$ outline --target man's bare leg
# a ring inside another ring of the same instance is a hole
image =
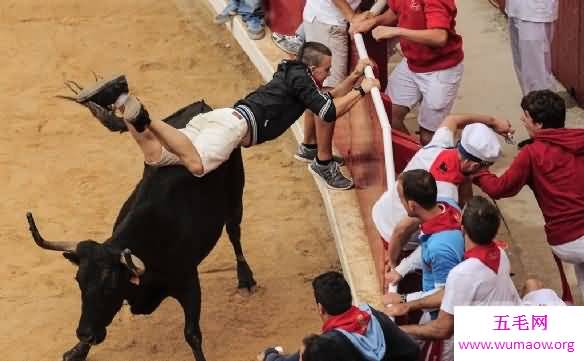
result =
[[[154,135],[147,129],[141,133],[137,132],[133,126],[126,121],[125,122],[127,127],[130,133],[138,145],[141,149],[146,163],[150,164],[158,162],[161,158],[162,154],[162,145]]]
[[[538,279],[534,278],[531,278],[527,279],[523,287],[522,294],[521,296],[523,297],[531,292],[544,288],[544,285],[542,281]]]
[[[160,120],[153,120],[148,128],[151,132],[167,150],[178,156],[182,163],[189,171],[195,175],[201,175],[204,173],[204,169],[200,155],[191,141],[187,136],[175,128]]]
[[[319,118],[315,122],[317,144],[318,144],[317,158],[321,161],[328,161],[332,159],[332,141],[334,130],[335,122],[326,122]]]
[[[422,127],[419,128],[420,132],[420,142],[422,146],[424,146],[428,144],[431,140],[434,134],[435,133]]]
[[[144,153],[145,159],[149,159],[155,162],[160,160],[163,147],[178,157],[183,165],[194,175],[201,175],[205,172],[200,155],[188,137],[177,129],[159,120],[154,120],[150,119],[147,113],[143,108],[140,102],[134,97],[130,96],[124,104],[122,109],[124,116],[124,121]],[[148,126],[142,132],[138,132],[130,122],[134,120],[148,121],[143,123]]]
[[[303,144],[308,145],[313,145],[317,144],[317,140],[315,126],[315,115],[311,111],[307,110],[304,114],[304,131]]]
[[[395,104],[392,104],[391,125],[393,129],[409,134],[409,132],[404,122],[405,117],[409,113],[410,109],[407,107]]]

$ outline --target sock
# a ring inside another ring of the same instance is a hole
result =
[[[302,143],[303,146],[309,149],[313,150],[317,149],[317,144],[310,144]]]
[[[318,156],[315,157],[317,158],[315,158],[318,165],[325,166],[329,165],[331,163],[332,159],[321,161],[323,160],[318,159]]]
[[[114,104],[114,109],[118,109],[125,104],[129,94],[127,93],[122,93],[117,99]]]

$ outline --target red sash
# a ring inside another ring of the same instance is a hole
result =
[[[497,274],[499,268],[501,255],[501,251],[494,241],[486,245],[479,245],[465,252],[464,259],[476,258],[480,260],[481,262],[492,270]]]
[[[451,206],[447,203],[440,202],[439,205],[443,208],[443,212],[439,215],[421,224],[421,230],[424,235],[429,235],[443,231],[450,230],[460,230],[461,215],[459,210],[456,208]]]

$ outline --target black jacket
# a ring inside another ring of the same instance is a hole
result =
[[[383,313],[371,308],[373,315],[379,322],[383,331],[386,347],[386,352],[382,361],[417,361],[419,356],[420,350],[419,345],[407,334],[400,329],[388,316]],[[340,353],[344,356],[337,361],[366,361],[358,350],[348,338],[340,332],[333,330],[322,335],[335,341],[340,349]],[[271,349],[268,349],[272,352],[267,352],[266,361],[299,361],[299,356],[298,352],[292,355],[279,355]]]
[[[251,145],[259,144],[276,138],[282,134],[308,109],[325,121],[330,122],[336,120],[336,110],[330,94],[320,91],[312,76],[308,66],[301,62],[288,60],[284,60],[278,66],[272,80],[236,103],[234,107],[247,121],[251,136]]]

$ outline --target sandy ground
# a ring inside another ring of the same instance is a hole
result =
[[[201,1],[191,11],[196,23],[181,16],[184,3],[147,0],[121,2],[106,0],[96,2],[5,0],[0,10],[0,41],[3,45],[3,64],[0,74],[1,123],[0,142],[0,198],[2,202],[0,222],[0,360],[56,360],[76,342],[75,330],[80,312],[80,293],[73,279],[75,269],[57,253],[37,249],[28,234],[24,215],[27,210],[33,211],[46,238],[67,240],[106,239],[119,208],[137,181],[142,169],[140,154],[128,135],[110,134],[92,119],[84,108],[55,99],[54,95],[66,91],[61,82],[70,78],[86,83],[91,80],[90,70],[105,74],[125,72],[134,91],[148,104],[152,116],[161,117],[194,100],[204,97],[212,106],[227,106],[260,83],[260,77],[228,33],[212,24],[210,12]],[[202,328],[205,339],[204,347],[209,360],[252,360],[264,346],[277,343],[293,349],[308,331],[317,332],[319,324],[311,296],[310,278],[323,271],[338,267],[335,249],[318,192],[304,166],[291,160],[294,144],[290,133],[280,140],[244,152],[247,176],[243,230],[244,247],[260,288],[250,299],[236,295],[235,264],[230,244],[224,238],[201,267],[203,292]],[[134,318],[126,309],[114,319],[105,342],[92,350],[88,360],[192,360],[192,354],[183,339],[183,315],[175,300],[166,300],[154,315]]]

